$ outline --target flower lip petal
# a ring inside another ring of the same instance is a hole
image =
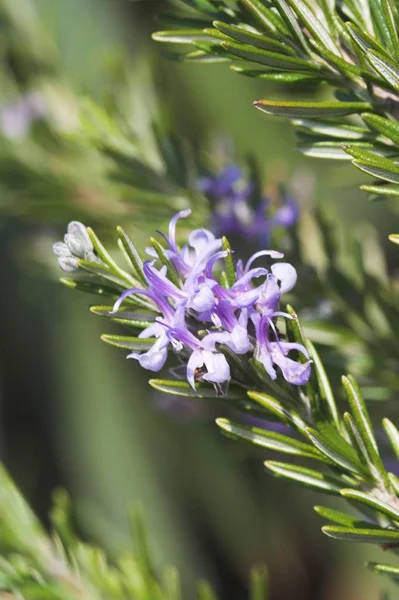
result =
[[[297,271],[291,264],[287,263],[275,263],[271,268],[273,275],[281,282],[280,285],[281,295],[291,290],[295,285],[297,281]]]
[[[247,272],[251,266],[254,261],[258,258],[262,256],[269,256],[273,259],[278,259],[283,258],[284,254],[280,252],[272,250],[263,250],[258,252],[257,252],[251,256],[251,257],[247,262],[245,266],[245,271]]]

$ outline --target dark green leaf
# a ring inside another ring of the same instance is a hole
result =
[[[263,429],[235,423],[227,419],[220,418],[215,421],[219,427],[231,437],[248,441],[256,445],[264,447],[276,451],[318,460],[325,462],[322,455],[310,445],[299,441],[291,437]]]
[[[303,59],[288,55],[275,52],[258,49],[249,45],[239,44],[232,42],[222,42],[221,44],[226,50],[243,59],[263,64],[278,69],[285,69],[289,71],[295,70],[307,72],[318,71],[319,67],[310,62]],[[367,108],[362,109],[367,111]]]
[[[307,428],[306,432],[308,437],[317,449],[334,463],[338,466],[353,473],[360,474],[367,474],[367,470],[362,465],[357,454],[349,443],[337,432],[333,426],[326,423],[324,424],[318,423],[318,431],[312,428]]]
[[[380,457],[372,426],[366,405],[360,390],[356,381],[352,376],[342,378],[344,389],[349,402],[356,425],[359,430],[368,453],[379,476],[389,489],[389,483],[384,466]]]
[[[286,53],[291,55],[295,52],[288,46],[271,38],[248,30],[243,28],[216,21],[212,24],[221,32],[233,39],[244,44],[252,46],[261,49],[275,51],[285,54]]]

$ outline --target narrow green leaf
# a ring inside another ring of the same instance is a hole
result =
[[[287,27],[291,33],[293,37],[300,47],[304,49],[307,54],[309,54],[309,46],[307,40],[302,31],[297,18],[295,14],[286,1],[287,0],[275,0],[275,3]]]
[[[176,30],[166,31],[161,31],[153,33],[151,37],[155,41],[163,43],[186,44],[191,44],[196,41],[204,41],[215,42],[215,37],[198,29],[180,29]]]
[[[161,245],[155,238],[151,238],[150,242],[161,262],[167,269],[168,277],[175,286],[180,289],[181,285],[177,271],[173,264],[169,260],[165,254],[165,249]]]
[[[104,264],[100,263],[96,263],[82,259],[78,259],[78,266],[85,271],[98,278],[103,279],[112,283],[122,289],[125,289],[129,287],[125,278],[120,277],[119,275],[115,275],[111,268]],[[115,289],[115,293],[119,295],[121,290]]]
[[[391,184],[387,185],[366,185],[364,184],[360,186],[361,190],[366,192],[370,194],[373,194],[375,199],[382,199],[386,196],[391,197],[395,197],[399,196],[399,186]]]
[[[346,440],[340,436],[333,426],[328,427],[328,424],[324,424],[321,432],[311,428],[307,428],[306,432],[308,437],[317,449],[334,463],[338,466],[351,472],[359,475],[367,473],[354,450]],[[322,424],[318,424],[318,428],[322,428]]]
[[[249,596],[250,600],[267,600],[268,596],[268,573],[266,568],[262,566],[254,567],[251,571],[250,592]]]
[[[322,462],[326,462],[323,456],[314,448],[310,445],[299,441],[291,437],[268,430],[235,423],[227,419],[220,418],[215,421],[221,429],[231,437],[236,439],[248,441],[254,444],[271,450],[318,460]]]
[[[389,35],[390,43],[395,60],[399,63],[399,39],[397,29],[397,7],[393,7],[390,0],[380,0],[381,7],[383,12],[384,19]]]
[[[371,563],[366,563],[367,568],[368,568],[375,573],[388,576],[397,582],[399,579],[399,567],[395,567],[390,565],[375,563],[369,562]]]
[[[382,514],[387,516],[395,521],[399,521],[399,505],[397,509],[390,503],[381,500],[370,494],[358,490],[346,489],[341,490],[341,495],[346,498],[365,505]],[[398,502],[398,500],[394,495],[390,499],[391,502]]]
[[[101,284],[89,281],[79,280],[75,280],[63,277],[59,279],[62,284],[70,289],[74,289],[90,294],[98,296],[112,297],[116,300],[121,293],[113,287],[109,287]]]
[[[305,26],[312,35],[317,40],[325,46],[333,53],[339,55],[341,54],[340,50],[331,36],[329,32],[307,4],[301,0],[296,0],[292,3],[292,7]]]
[[[318,71],[319,67],[310,62],[303,59],[285,54],[259,49],[249,45],[240,44],[232,42],[222,42],[221,46],[228,51],[241,58],[246,60],[255,62],[279,69],[285,69],[289,71],[296,70],[307,72]]]
[[[367,140],[373,137],[373,134],[366,128],[336,121],[319,121],[308,119],[297,119],[292,122],[298,130],[306,132],[308,134],[314,134],[319,136],[336,138],[341,141],[345,139],[350,140]],[[365,115],[375,117],[370,113],[365,113]]]
[[[373,51],[369,50],[366,56],[366,59],[379,75],[392,87],[397,91],[399,90],[399,69],[390,61],[385,58],[383,54]]]
[[[127,233],[122,227],[118,226],[117,231],[121,242],[129,258],[135,275],[142,284],[146,287],[147,283],[143,273],[143,262],[139,254],[130,237]]]
[[[175,380],[151,379],[148,383],[156,390],[170,395],[184,397],[210,399],[216,399],[216,395],[214,387],[210,385],[196,383],[196,389],[194,390],[188,382]],[[223,398],[225,400],[243,400],[243,392],[231,385],[228,392]]]
[[[285,424],[291,424],[294,428],[303,433],[306,429],[306,425],[302,418],[299,416],[297,412],[284,406],[282,402],[273,397],[266,394],[254,391],[247,392],[250,399],[258,403],[274,415]]]
[[[358,113],[370,110],[372,108],[370,104],[363,102],[312,102],[259,100],[254,103],[255,107],[269,114],[277,116],[282,116],[290,118],[327,118],[344,116]]]
[[[118,266],[118,265],[107,251],[93,230],[88,226],[87,232],[100,259],[119,277],[126,283],[130,285],[134,285],[135,281],[129,274]]]
[[[384,466],[380,457],[372,426],[366,405],[360,390],[356,381],[352,376],[342,377],[343,386],[351,408],[355,423],[358,428],[363,441],[367,449],[367,451],[379,476],[389,489],[389,483]]]
[[[313,82],[320,82],[319,74],[313,74],[282,72],[271,70],[270,71],[259,69],[252,69],[240,66],[233,65],[229,68],[235,72],[242,75],[267,81],[271,81],[290,84]]]
[[[142,309],[135,309],[130,306],[125,308],[121,308],[117,311],[113,312],[113,306],[99,306],[95,305],[90,307],[90,312],[98,316],[107,317],[120,324],[135,327],[141,329],[146,328],[153,324],[157,313]]]
[[[372,176],[395,184],[399,184],[399,169],[394,168],[390,169],[385,168],[373,165],[363,162],[359,160],[353,160],[352,164],[362,171]]]
[[[128,336],[112,335],[104,334],[101,336],[101,340],[112,346],[131,351],[139,352],[149,350],[153,346],[154,342],[154,338],[141,338]]]
[[[216,29],[224,34],[232,39],[245,44],[253,46],[260,49],[275,51],[292,55],[294,52],[289,46],[274,39],[248,30],[234,25],[230,25],[222,22],[215,21],[213,24]]]
[[[346,412],[344,415],[344,421],[347,433],[351,442],[353,447],[355,448],[359,455],[364,460],[364,464],[368,465],[369,471],[373,471],[374,468],[370,457],[361,435],[357,426],[351,414]]]
[[[395,425],[388,419],[384,418],[382,422],[385,432],[389,440],[396,457],[399,461],[399,432]]]
[[[287,34],[288,32],[285,26],[282,22],[280,18],[271,10],[265,6],[261,0],[242,0],[242,2],[247,8],[254,16],[256,18],[257,22],[264,26],[266,29],[274,33]]]
[[[358,520],[358,517],[346,514],[326,507],[320,506],[315,506],[314,509],[318,514],[329,521],[345,527],[356,528],[360,527],[364,528],[370,524],[365,521]]]
[[[384,544],[399,544],[399,531],[387,529],[371,528],[354,528],[334,526],[324,526],[322,529],[323,533],[330,537],[338,540],[358,542]]]
[[[319,391],[322,401],[322,407],[326,413],[326,418],[329,418],[334,423],[338,430],[342,432],[342,424],[339,415],[335,400],[329,380],[321,360],[314,346],[310,340],[306,340],[306,346],[313,361],[313,367],[316,373]]]
[[[222,246],[223,250],[227,253],[227,255],[224,260],[225,260],[225,268],[228,286],[231,287],[236,283],[236,272],[233,259],[232,257],[232,253],[230,245],[226,237],[223,236],[222,241]]]
[[[200,581],[197,585],[197,589],[196,600],[217,600],[216,596],[212,588],[207,581]]]
[[[399,245],[399,234],[390,234],[389,236],[389,240],[393,243]]]
[[[361,30],[358,26],[353,23],[346,23],[347,29],[352,39],[356,44],[361,51],[365,58],[366,58],[369,51],[376,51],[380,53],[384,53],[388,59],[388,55],[383,47],[373,38],[367,34],[367,32]]]
[[[289,464],[271,461],[266,461],[264,466],[275,475],[284,479],[295,481],[307,487],[335,495],[339,495],[343,485],[341,481],[338,477],[323,474],[317,471]]]
[[[376,130],[390,140],[394,142],[395,145],[399,145],[399,123],[397,122],[382,116],[370,113],[365,113],[361,115],[362,120],[371,128]]]

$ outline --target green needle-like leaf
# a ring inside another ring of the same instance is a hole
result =
[[[385,418],[382,422],[384,429],[389,440],[396,457],[399,461],[399,432],[397,428],[389,419]]]
[[[331,509],[326,507],[320,506],[315,506],[314,509],[318,514],[329,521],[345,527],[354,528],[367,528],[369,524],[365,521],[360,521],[357,517]]]
[[[381,459],[366,405],[360,390],[356,381],[352,376],[342,378],[343,386],[349,402],[355,422],[371,460],[379,477],[383,480],[384,484],[389,488],[389,481],[383,464]]]
[[[322,529],[323,533],[332,538],[339,540],[366,543],[388,544],[399,545],[399,531],[387,529],[381,529],[377,527],[365,529],[363,528],[351,528],[331,526],[324,526]]]
[[[261,446],[279,452],[315,459],[322,462],[326,462],[323,456],[315,448],[308,444],[299,441],[294,438],[267,430],[235,423],[227,419],[220,418],[215,421],[219,427],[232,438],[248,441],[256,445]]]
[[[377,498],[370,494],[358,490],[344,489],[340,491],[342,496],[348,499],[367,506],[375,511],[388,517],[399,523],[399,501],[395,496],[388,497],[386,502]],[[397,508],[393,503],[398,504]]]
[[[318,118],[322,119],[327,118],[344,116],[371,110],[371,105],[364,102],[313,102],[259,100],[254,103],[257,109],[272,115],[293,118]]]
[[[233,259],[230,245],[226,237],[222,237],[222,248],[227,254],[225,258],[225,269],[227,282],[229,287],[233,286],[236,282],[236,272]]]
[[[141,338],[128,336],[124,336],[103,334],[101,337],[103,341],[112,346],[127,350],[136,352],[145,351],[149,350],[154,344],[154,338]]]
[[[297,482],[307,487],[330,494],[339,495],[344,483],[337,477],[323,474],[317,471],[289,464],[270,461],[265,461],[265,467],[278,477]],[[398,540],[399,538],[399,531],[398,533]]]
[[[398,583],[399,580],[399,567],[395,567],[390,565],[375,563],[367,563],[367,567],[372,571],[379,574],[388,576]]]

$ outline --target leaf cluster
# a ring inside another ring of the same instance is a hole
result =
[[[115,560],[109,560],[103,550],[83,542],[75,534],[72,523],[73,519],[72,510],[68,496],[61,490],[55,494],[51,517],[52,529],[50,535],[45,531],[5,470],[0,467],[0,596],[12,600],[181,600],[183,596],[178,572],[172,566],[161,570],[157,568],[151,556],[140,511],[136,510],[131,514],[132,534],[136,548],[135,552],[125,552]],[[265,570],[261,567],[252,569],[250,600],[267,600],[267,576]],[[216,596],[209,584],[203,580],[197,583],[196,600],[216,600]]]
[[[222,346],[220,350],[227,354],[232,368],[232,379],[228,392],[218,400],[227,407],[236,409],[243,417],[242,422],[223,418],[217,420],[218,425],[227,435],[288,455],[288,462],[265,461],[267,470],[278,477],[299,483],[318,491],[346,499],[358,512],[359,516],[318,506],[318,513],[333,524],[323,526],[323,533],[340,540],[374,543],[394,551],[399,543],[399,479],[386,468],[362,393],[355,378],[351,376],[342,378],[342,391],[335,390],[326,371],[330,372],[311,340],[305,335],[295,311],[288,305],[290,317],[285,334],[288,341],[306,346],[313,363],[311,380],[300,388],[279,380],[273,381],[256,360],[237,355]],[[377,279],[373,279],[361,259],[355,265],[364,267],[354,287],[349,270],[346,274],[336,268],[337,254],[330,245],[325,251],[329,259],[325,272],[326,289],[339,296],[342,308],[341,316],[348,312],[346,327],[341,328],[341,341],[352,332],[352,342],[359,353],[359,344],[364,357],[382,353],[375,360],[375,369],[388,359],[383,353],[384,337],[382,330],[375,336],[376,325],[367,314],[363,316],[365,290],[375,289],[375,302],[382,305],[387,318],[397,319],[387,287]],[[80,277],[62,280],[67,286],[116,299],[127,288],[142,288],[145,282],[140,255],[125,231],[119,227],[119,247],[128,265],[128,270],[123,269],[111,256],[90,228],[88,232],[100,262],[78,261]],[[127,296],[125,304],[115,312],[110,304],[91,306],[93,314],[105,317],[130,330],[128,335],[103,335],[102,339],[111,346],[131,351],[144,351],[152,345],[154,341],[137,337],[137,333],[153,323],[157,315],[150,299],[139,294]],[[211,385],[197,384],[195,393],[187,382],[178,380],[177,376],[172,380],[156,379],[149,382],[156,390],[176,396],[215,399],[215,390]],[[384,418],[383,425],[393,454],[399,459],[399,433],[393,423]],[[162,260],[173,281],[173,267],[163,253],[159,242],[153,239],[151,243],[154,251]],[[398,569],[384,564],[372,565],[371,569],[397,578]],[[287,426],[284,434],[269,427],[272,421]],[[245,422],[245,415],[258,418],[259,426],[253,427]],[[308,466],[296,463],[299,457],[316,464]],[[345,409],[341,407],[340,397],[345,399]],[[326,224],[319,215],[319,226]],[[384,302],[393,310],[387,311]],[[224,247],[228,248],[228,242],[224,239]],[[338,280],[331,286],[331,279]],[[380,299],[381,290],[386,290]],[[225,276],[228,281],[228,267]],[[312,324],[309,328],[312,337]]]
[[[184,0],[181,11],[167,13],[159,19],[163,24],[174,28],[154,33],[154,40],[183,48],[177,56],[181,60],[206,62],[219,61],[232,63],[232,71],[266,81],[293,85],[308,83],[319,85],[322,98],[318,101],[261,99],[255,102],[256,107],[267,114],[286,117],[292,120],[297,129],[299,150],[310,156],[338,160],[350,160],[357,168],[373,177],[374,181],[363,185],[362,189],[375,196],[399,196],[397,157],[399,141],[398,109],[399,72],[398,8],[395,2],[391,0],[256,0]]]

